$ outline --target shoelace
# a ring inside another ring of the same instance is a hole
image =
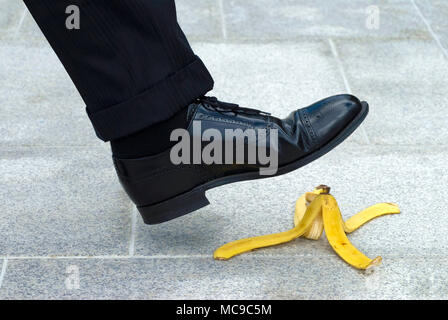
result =
[[[264,115],[268,116],[271,114],[259,110],[241,107],[237,104],[229,103],[220,101],[215,97],[202,96],[204,97],[199,98],[198,101],[203,104],[204,107],[210,110],[217,111],[221,113],[226,112],[231,112],[236,114],[241,113],[252,115]]]

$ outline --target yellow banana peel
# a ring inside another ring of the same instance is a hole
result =
[[[303,194],[296,202],[294,217],[294,228],[284,232],[239,240],[225,244],[214,252],[214,258],[218,260],[226,260],[242,253],[265,247],[272,246],[288,242],[302,236],[308,239],[316,240],[320,238],[324,230],[328,241],[332,247],[341,258],[349,264],[358,269],[366,269],[380,264],[382,259],[378,257],[371,259],[366,256],[353,246],[347,238],[346,233],[350,233],[356,230],[363,225],[373,219],[383,215],[400,213],[400,210],[396,204],[390,203],[380,203],[367,208],[363,210],[344,222],[338,205],[336,200],[330,193],[330,188],[324,185],[319,185],[314,191]]]
[[[321,211],[320,209],[322,205],[323,196],[318,196],[306,209],[303,219],[292,229],[284,232],[268,235],[238,240],[224,245],[216,250],[214,254],[214,258],[220,260],[226,260],[236,255],[256,249],[275,245],[291,241],[299,237],[304,234],[306,230],[308,230],[314,220]]]
[[[356,230],[363,225],[368,222],[378,217],[389,214],[396,214],[400,213],[400,209],[399,209],[398,205],[391,203],[379,203],[367,208],[356,214],[347,220],[344,225],[344,229],[346,233],[350,233]]]

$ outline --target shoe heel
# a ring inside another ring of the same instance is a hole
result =
[[[162,223],[171,220],[199,209],[208,205],[209,202],[205,195],[205,191],[192,191],[187,193],[162,202],[154,205],[137,207],[145,223],[150,225]]]

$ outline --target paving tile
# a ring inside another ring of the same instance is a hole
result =
[[[448,218],[444,211],[448,204],[443,188],[436,188],[448,184],[448,177],[444,174],[448,169],[446,161],[447,153],[441,148],[359,146],[348,144],[342,145],[322,158],[303,168],[286,175],[265,180],[250,181],[228,185],[206,192],[211,205],[181,218],[160,225],[150,226],[144,225],[141,219],[137,220],[136,255],[182,255],[201,254],[212,255],[214,250],[225,243],[243,238],[283,231],[292,227],[293,213],[295,200],[303,193],[320,184],[326,184],[332,187],[333,193],[338,200],[345,220],[366,207],[379,202],[393,202],[399,204],[402,211],[401,215],[385,216],[371,222],[348,237],[363,252],[372,257],[384,254],[411,254],[422,255],[426,253],[443,254],[448,251],[448,240],[445,235],[445,231],[448,227]],[[320,256],[334,253],[324,236],[318,241],[300,239],[281,246],[259,250],[256,254],[269,256],[274,254]],[[435,221],[439,227],[433,228]]]
[[[330,257],[285,257],[264,258],[240,258],[225,262],[208,259],[129,259],[115,260],[89,259],[67,260],[10,260],[4,282],[0,294],[0,299],[205,299],[417,299],[446,299],[448,295],[446,275],[447,257],[387,257],[383,266],[367,274],[350,267],[338,258]],[[77,272],[79,276],[79,290],[71,279]]]
[[[23,45],[1,46],[0,55],[0,95],[1,99],[0,110],[2,117],[0,124],[0,146],[31,145],[67,145],[98,145],[99,141],[96,136],[85,111],[85,106],[68,75],[50,47],[30,47]]]
[[[286,117],[291,112],[329,96],[346,92],[340,73],[327,41],[287,43],[278,44],[274,43],[257,45],[251,44],[204,44],[198,43],[193,46],[196,52],[203,60],[209,69],[215,80],[215,88],[210,94],[215,95],[224,101],[236,102],[242,106],[260,109],[269,112],[278,117]],[[362,144],[366,142],[360,130],[350,138],[350,142]]]
[[[22,0],[2,0],[10,2],[9,6],[10,10],[13,6],[18,7],[15,10],[15,14],[9,14],[8,19],[13,27],[6,29],[0,31],[0,48],[13,45],[21,45],[29,48],[34,47],[44,47],[49,45],[46,39],[30,13],[24,4]]]
[[[222,39],[221,18],[217,0],[197,0],[193,1],[189,0],[176,0],[177,13],[179,24],[189,40],[196,40],[200,39],[205,40],[213,40]]]
[[[0,233],[2,237],[0,244],[0,255],[76,255],[127,254],[130,234],[130,221],[131,205],[116,178],[109,152],[106,148],[38,148],[0,148],[0,226]]]
[[[389,0],[373,3],[379,10],[379,22],[378,29],[372,28],[367,9],[373,2],[366,0],[352,1],[348,4],[347,0],[323,1],[289,0],[272,1],[268,0],[229,0],[224,2],[225,21],[230,39],[248,39],[252,40],[283,39],[293,39],[305,37],[311,38],[316,37],[365,38],[397,38],[401,39],[416,38],[428,38],[429,36],[425,26],[410,2],[406,0]]]
[[[4,147],[13,146],[85,146],[90,145],[96,147],[101,146],[102,142],[96,138],[90,123],[87,119],[87,116],[62,118],[58,121],[56,117],[48,118],[42,115],[34,118],[28,117],[16,117],[8,116],[5,122],[0,124],[1,141],[0,146]]]
[[[27,8],[27,11],[22,24],[20,28],[20,32],[19,37],[22,37],[28,40],[31,39],[35,38],[39,38],[44,39],[45,38],[39,27],[33,18],[31,14]]]
[[[14,37],[18,30],[19,24],[20,21],[25,9],[24,3],[20,0],[0,0],[0,8],[2,8],[0,12],[0,41],[5,39],[9,39]]]
[[[447,1],[443,0],[414,0],[417,6],[420,10],[423,15],[428,22],[435,33],[440,39],[441,42],[445,49],[448,50],[448,22],[446,18],[448,15],[448,5]]]
[[[354,93],[363,97],[370,103],[370,113],[365,122],[366,131],[371,141],[378,144],[401,144],[436,145],[445,144],[448,140],[448,119],[446,111],[448,100],[446,89],[448,85],[448,62],[439,47],[432,41],[379,41],[371,42],[335,41],[348,78]]]

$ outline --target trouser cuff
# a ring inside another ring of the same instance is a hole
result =
[[[124,102],[94,113],[90,113],[87,105],[87,112],[92,123],[99,138],[105,141],[114,140],[131,134],[139,131],[145,128],[168,119],[182,109],[186,107],[196,99],[213,89],[213,79],[202,61],[197,56],[195,60],[183,68],[165,78],[144,92]]]

